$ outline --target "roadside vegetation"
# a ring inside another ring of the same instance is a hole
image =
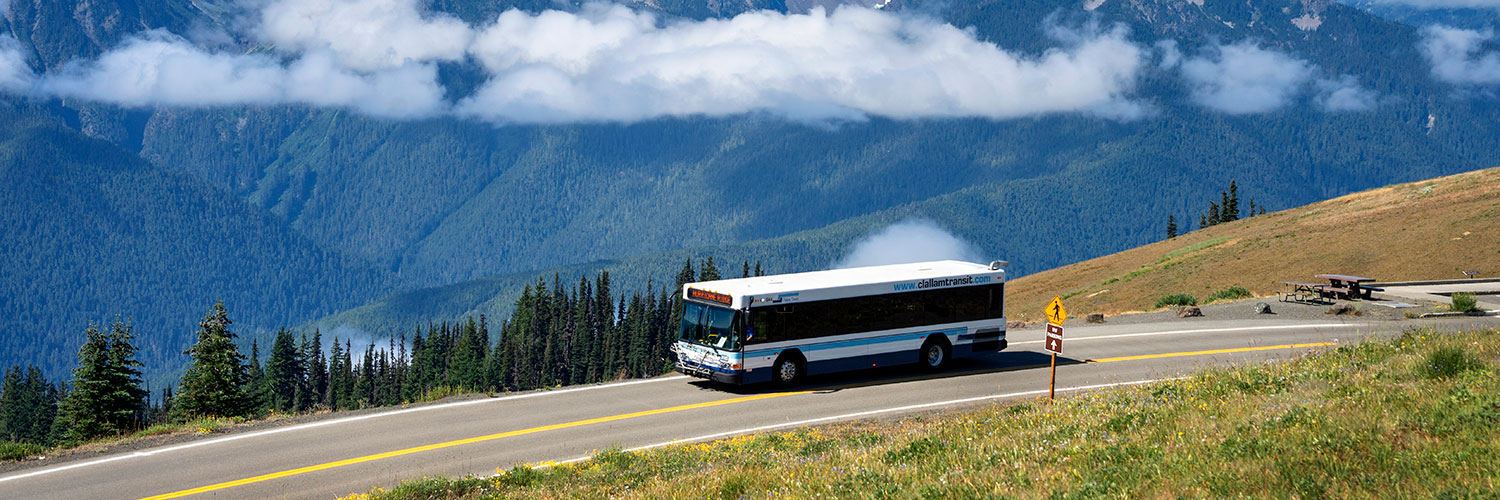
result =
[[[1481,311],[1477,306],[1477,300],[1474,294],[1470,293],[1454,293],[1450,298],[1450,309],[1455,312],[1462,312],[1466,313],[1470,312]]]
[[[1236,285],[1215,292],[1209,295],[1205,301],[1205,304],[1211,304],[1215,302],[1228,301],[1250,298],[1254,296],[1249,290],[1240,286]]]
[[[1178,293],[1164,296],[1157,301],[1153,308],[1158,309],[1173,306],[1197,306],[1198,300],[1194,295]]]
[[[909,417],[898,421],[864,421],[636,452],[606,450],[588,461],[533,469],[522,465],[486,478],[426,478],[347,497],[381,499],[466,498],[1083,498],[1108,497],[1495,498],[1500,487],[1500,330],[1455,334],[1413,329],[1394,340],[1365,342],[1288,361],[1206,370],[1179,380],[1088,393],[1049,404],[1035,400],[947,414]]]

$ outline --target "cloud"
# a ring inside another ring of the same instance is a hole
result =
[[[413,62],[450,61],[463,59],[474,35],[472,28],[460,20],[444,14],[425,15],[419,10],[416,0],[275,0],[260,9],[259,37],[284,51],[295,53],[324,50],[331,52],[340,64],[350,69],[364,71],[398,68]]]
[[[1174,69],[1182,62],[1182,55],[1180,51],[1176,40],[1161,40],[1156,43],[1155,47],[1160,54],[1160,59],[1158,65],[1159,69]]]
[[[948,232],[932,221],[921,219],[907,219],[889,226],[858,241],[848,255],[833,264],[832,268],[843,268],[895,264],[939,260],[958,260],[972,262],[984,260],[970,243]]]
[[[859,120],[874,116],[902,119],[969,117],[1000,119],[1056,113],[1082,113],[1117,119],[1139,118],[1151,110],[1129,98],[1151,53],[1129,41],[1125,27],[1068,29],[1049,22],[1046,30],[1058,46],[1038,54],[1011,52],[976,38],[975,33],[926,17],[849,6],[794,15],[761,10],[726,19],[667,20],[617,4],[592,3],[573,13],[554,10],[533,14],[511,9],[480,30],[446,14],[425,12],[418,0],[243,0],[258,24],[244,29],[272,48],[253,53],[233,52],[220,32],[195,35],[200,44],[163,30],[144,31],[98,57],[37,77],[39,93],[134,106],[209,106],[297,104],[345,107],[374,115],[403,118],[448,114],[502,123],[632,122],[659,118],[767,113],[809,122]],[[445,102],[436,74],[437,62],[475,60],[488,72],[487,79],[470,97],[456,103]]]
[[[171,33],[155,29],[130,39],[92,61],[70,65],[58,72],[44,76],[38,87],[47,95],[70,97],[130,106],[204,106],[302,104],[353,108],[377,116],[406,117],[426,116],[444,108],[434,66],[413,63],[372,73],[357,73],[333,63],[333,57],[325,52],[310,53],[288,64],[268,54],[232,54],[208,52]]]
[[[1347,111],[1364,111],[1376,108],[1378,95],[1375,91],[1362,87],[1356,78],[1351,75],[1344,75],[1338,78],[1330,79],[1319,79],[1314,84],[1317,92],[1314,101],[1323,110],[1332,112]]]
[[[1262,49],[1252,42],[1248,42],[1210,47],[1203,56],[1186,59],[1181,63],[1181,72],[1191,89],[1193,100],[1202,106],[1232,114],[1247,114],[1273,111],[1290,102],[1313,74],[1313,67],[1305,61],[1273,50]]]
[[[1080,35],[1077,41],[1034,57],[1017,55],[976,39],[974,33],[924,18],[906,17],[870,9],[843,7],[830,14],[818,7],[807,14],[784,14],[766,11],[746,13],[730,19],[660,23],[653,15],[617,5],[594,4],[577,13],[550,11],[533,15],[511,9],[477,36],[471,52],[494,76],[475,95],[457,105],[461,114],[501,122],[636,121],[668,116],[715,116],[764,111],[802,120],[849,119],[872,115],[894,118],[961,117],[1008,118],[1058,112],[1092,112],[1119,115],[1143,65],[1143,50],[1127,40],[1124,28]]]
[[[1491,30],[1480,31],[1438,26],[1430,26],[1422,30],[1424,38],[1421,44],[1421,49],[1431,65],[1433,76],[1442,81],[1457,84],[1483,85],[1500,84],[1500,55],[1495,52],[1481,53],[1484,44],[1495,39],[1495,35]]]
[[[35,77],[30,67],[26,62],[20,43],[14,38],[8,35],[0,35],[0,91],[17,92],[22,92],[30,87]]]

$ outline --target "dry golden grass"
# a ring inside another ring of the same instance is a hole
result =
[[[1185,292],[1203,298],[1215,291],[1238,284],[1261,296],[1275,295],[1282,281],[1314,281],[1315,274],[1334,273],[1365,276],[1384,281],[1463,278],[1462,271],[1479,270],[1482,276],[1500,276],[1500,167],[1357,193],[1314,204],[1201,229],[1146,246],[1015,279],[1007,287],[1008,316],[1015,320],[1042,321],[1042,307],[1054,296],[1063,296],[1072,317],[1094,312],[1112,315],[1150,309],[1162,295]]]

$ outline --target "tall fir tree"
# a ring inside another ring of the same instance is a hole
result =
[[[135,344],[136,336],[131,325],[123,321],[117,316],[112,324],[108,338],[109,343],[108,362],[106,375],[110,391],[105,398],[106,417],[122,430],[137,428],[143,424],[149,392],[142,387],[142,365],[137,359],[138,350]]]
[[[1224,222],[1237,221],[1240,217],[1238,189],[1236,181],[1232,180],[1231,181],[1223,210],[1222,218]]]
[[[254,409],[246,387],[250,381],[243,357],[235,347],[235,335],[229,328],[231,322],[221,301],[216,303],[200,322],[196,343],[185,352],[191,357],[189,367],[183,377],[174,407],[179,418],[187,418],[213,416],[235,417],[249,415]]]
[[[715,264],[713,256],[708,256],[703,265],[698,277],[698,281],[712,281],[721,279],[720,273]]]
[[[7,370],[0,388],[0,441],[27,443],[46,446],[54,443],[52,430],[57,410],[57,389],[45,377],[40,369],[33,364],[24,370],[17,364]]]
[[[29,422],[29,418],[37,410],[25,404],[22,392],[22,373],[19,365],[14,365],[6,370],[3,381],[0,385],[0,439],[12,442],[21,442],[21,437],[23,433],[19,430]]]
[[[1166,230],[1167,235],[1167,239],[1175,238],[1178,234],[1178,227],[1175,220],[1175,216],[1169,214],[1169,219]]]
[[[64,440],[70,443],[77,443],[100,437],[117,434],[123,430],[115,425],[107,411],[106,402],[112,389],[109,385],[109,337],[94,324],[90,323],[84,332],[86,339],[78,351],[78,365],[73,372],[72,390],[60,406],[59,411]]]
[[[308,387],[311,394],[310,401],[313,406],[327,405],[328,399],[328,369],[325,357],[322,350],[322,340],[320,330],[315,330],[310,342],[303,351],[303,358],[307,364],[306,371],[308,375]]]
[[[291,332],[285,329],[277,331],[264,371],[266,394],[267,407],[283,412],[293,412],[305,410],[298,398],[305,390],[305,362]]]

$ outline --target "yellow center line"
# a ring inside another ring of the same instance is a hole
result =
[[[1088,359],[1085,363],[1102,363],[1187,356],[1233,353],[1296,348],[1313,347],[1320,347],[1337,345],[1333,342],[1323,342],[1319,343],[1310,343],[1255,347],[1209,350],[1129,356],[1093,359]]]
[[[770,393],[621,414],[536,427],[462,439],[363,456],[262,475],[149,497],[141,500],[158,500],[176,498],[345,466],[427,451],[523,435],[696,409],[797,395],[809,394],[820,391],[862,387],[876,384],[871,382],[804,390]],[[1332,342],[1322,342],[1258,347],[1238,348],[1091,359],[1084,363],[1103,363],[1174,357],[1337,345]],[[880,381],[883,384],[928,379],[932,376]],[[992,372],[990,369],[943,375],[949,377]],[[1011,368],[1015,370],[1046,366],[1046,364]]]
[[[523,435],[674,412],[795,395],[808,394],[813,391],[788,391],[677,406],[602,417],[505,432],[433,444],[370,455],[267,474],[149,497],[141,500],[153,500],[177,498],[280,478],[427,451]]]

